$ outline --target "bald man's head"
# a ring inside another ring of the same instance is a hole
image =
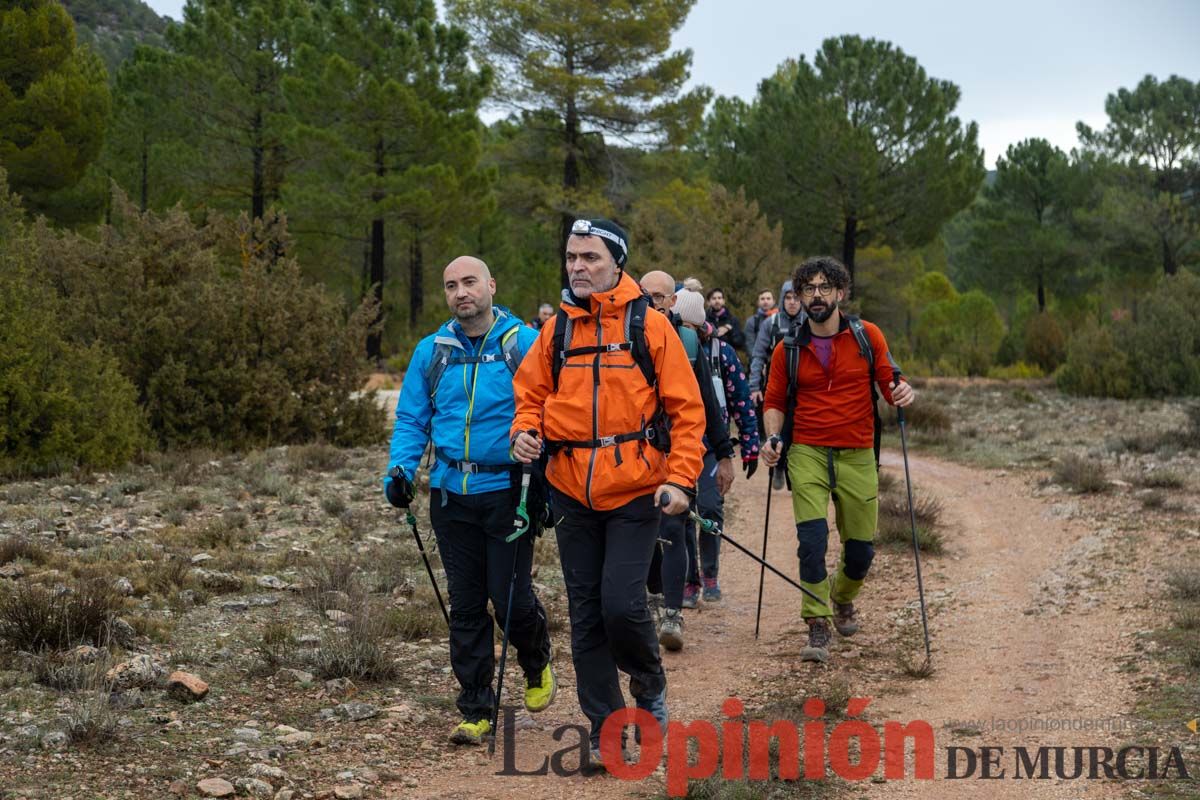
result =
[[[465,330],[473,336],[481,325],[485,327],[491,323],[493,298],[496,291],[496,285],[486,264],[480,259],[469,256],[461,256],[448,263],[443,272],[443,284],[448,306]]]
[[[665,313],[671,309],[675,301],[675,282],[672,276],[662,271],[655,270],[648,273],[642,277],[640,284],[644,291],[649,294],[656,308]]]

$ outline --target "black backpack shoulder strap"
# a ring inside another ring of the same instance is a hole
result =
[[[852,315],[846,315],[849,326],[858,344],[861,355],[867,360],[868,366],[868,372],[871,377],[872,385],[874,385],[873,374],[874,376],[874,352],[862,321],[859,317]]]
[[[864,325],[859,317],[852,315],[846,315],[849,326],[858,344],[861,356],[867,361],[868,369],[867,371],[871,397],[874,425],[873,440],[876,465],[878,471],[880,463],[882,421],[878,409],[878,391],[874,371],[874,352]]]
[[[645,332],[646,316],[649,310],[649,298],[644,294],[627,305],[625,321],[625,333],[626,339],[630,344],[631,355],[642,373],[648,385],[657,391],[657,376],[652,356],[650,352]]]
[[[559,385],[559,376],[565,360],[565,349],[570,340],[571,319],[564,309],[560,307],[556,312],[554,331],[552,339],[552,368],[553,390],[557,392]]]
[[[800,357],[802,348],[798,339],[799,325],[792,324],[783,336],[782,343],[784,350],[787,381],[784,421],[780,434],[784,454],[792,442],[796,399],[798,391],[798,378]]]

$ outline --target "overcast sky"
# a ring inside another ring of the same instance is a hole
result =
[[[1104,97],[1122,86],[1131,88],[1147,73],[1163,79],[1174,73],[1200,81],[1200,0],[1089,0],[1010,0],[1000,3],[935,0],[861,0],[857,2],[796,0],[699,0],[674,45],[693,49],[692,82],[710,85],[716,93],[752,100],[758,83],[787,58],[814,54],[824,38],[849,33],[891,41],[919,61],[931,76],[952,81],[963,90],[957,115],[977,122],[988,167],[1012,143],[1032,136],[1044,137],[1067,151],[1076,144],[1075,123],[1081,120],[1098,127],[1105,123]],[[148,0],[158,12],[179,19],[183,0]]]

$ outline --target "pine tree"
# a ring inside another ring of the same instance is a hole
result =
[[[407,252],[410,328],[424,323],[424,257],[430,244],[472,224],[489,203],[488,175],[478,168],[481,144],[477,112],[490,76],[469,67],[466,34],[461,29],[438,23],[433,0],[324,0],[317,8],[317,38],[306,42],[297,52],[297,75],[286,83],[288,97],[300,123],[290,138],[304,163],[288,198],[307,229],[333,230],[349,236],[365,236],[368,282],[383,308],[388,242]],[[378,332],[367,343],[370,358],[381,357]]]
[[[537,112],[539,118],[552,123],[560,151],[561,177],[556,190],[546,185],[544,205],[559,217],[561,254],[572,222],[582,209],[597,205],[595,187],[583,185],[581,160],[591,138],[603,143],[605,135],[647,143],[682,144],[697,126],[711,92],[703,87],[682,93],[691,66],[691,50],[668,52],[672,33],[681,27],[696,0],[641,0],[637,2],[577,2],[573,0],[447,0],[450,15],[473,35],[479,58],[496,70],[496,96],[503,104],[523,112]]]
[[[975,123],[964,125],[953,113],[961,92],[952,82],[930,78],[916,60],[888,42],[848,35],[826,40],[810,64],[804,56],[784,63],[775,74],[761,83],[753,104],[719,100],[710,116],[704,139],[714,175],[729,186],[744,186],[772,220],[783,222],[785,242],[796,253],[839,252],[853,277],[856,248],[871,244],[919,246],[931,241],[948,219],[972,201],[984,175]]]
[[[77,47],[74,25],[63,6],[54,0],[0,0],[0,163],[6,168],[11,189],[23,196],[30,211],[55,215],[54,193],[78,185],[87,168],[100,152],[110,109],[110,98],[106,72],[100,58],[89,50]]]
[[[291,125],[280,85],[293,60],[295,41],[310,21],[309,0],[187,0],[183,22],[167,30],[168,45],[173,53],[171,93],[184,113],[187,125],[177,132],[192,156],[176,164],[191,196],[209,205],[228,210],[248,210],[252,219],[261,219],[269,205],[278,200],[291,160],[283,138]]]

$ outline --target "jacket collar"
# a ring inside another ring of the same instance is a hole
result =
[[[595,315],[600,308],[606,313],[615,313],[618,309],[623,314],[625,305],[643,295],[642,289],[635,280],[622,270],[616,286],[609,290],[594,293],[588,297],[586,308],[580,303],[568,289],[563,289],[561,307],[570,315],[575,317]]]
[[[435,336],[435,344],[445,344],[465,350],[469,339],[456,319],[452,318],[439,328]],[[521,323],[506,307],[494,305],[492,309],[494,322],[487,339],[490,339],[502,334],[515,325]]]

